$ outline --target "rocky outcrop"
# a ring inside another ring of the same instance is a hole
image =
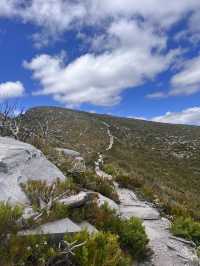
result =
[[[9,138],[0,137],[0,201],[8,201],[11,203],[19,203],[24,204],[28,203],[28,200],[21,188],[20,183],[26,182],[29,180],[44,180],[48,183],[52,182],[58,178],[63,180],[66,178],[59,169],[45,158],[41,151],[37,150],[36,148],[31,145]]]

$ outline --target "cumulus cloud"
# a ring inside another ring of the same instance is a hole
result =
[[[167,112],[165,115],[152,118],[151,120],[156,122],[160,122],[176,124],[182,124],[199,125],[200,127],[200,107],[193,107],[184,110],[180,112]]]
[[[16,16],[20,18],[25,22],[31,22],[41,27],[43,36],[42,42],[45,43],[44,38],[48,38],[49,35],[55,36],[60,33],[78,26],[89,25],[97,25],[102,26],[107,25],[107,22],[115,20],[120,17],[124,17],[128,19],[135,17],[136,18],[140,17],[142,22],[143,19],[149,24],[166,29],[188,14],[197,12],[200,5],[199,0],[176,0],[178,1],[169,0],[163,6],[163,2],[159,0],[108,0],[78,0],[74,1],[70,0],[29,0],[31,1],[23,0],[1,0],[0,5],[0,16]],[[38,33],[35,37],[38,42]]]
[[[172,88],[169,94],[173,96],[178,95],[190,95],[200,91],[200,56],[199,56],[195,58],[194,59],[185,61],[185,62],[181,71],[174,75],[171,81]]]
[[[43,88],[38,93],[40,94],[53,95],[55,99],[67,105],[79,105],[83,103],[89,103],[97,105],[108,106],[116,104],[120,101],[120,94],[124,89],[141,85],[147,80],[151,80],[159,73],[168,68],[177,51],[166,54],[162,52],[165,47],[165,37],[153,33],[153,29],[146,27],[142,27],[133,21],[121,20],[117,22],[113,22],[107,30],[107,36],[110,49],[103,52],[97,55],[90,53],[81,56],[69,64],[65,64],[62,57],[43,54],[34,58],[29,62],[24,63],[25,67],[33,71],[33,78],[38,79]]]
[[[0,101],[9,100],[7,99],[15,98],[23,96],[23,95],[25,91],[23,84],[19,81],[15,81],[17,82],[9,82],[1,83],[0,86]]]
[[[194,11],[200,6],[199,0],[176,0],[178,1],[171,0],[167,1],[163,6],[163,2],[159,0],[140,0],[142,1],[134,0],[109,0],[111,1],[103,0],[95,0],[97,1],[90,0],[89,3],[90,8],[89,10],[91,14],[95,14],[91,18],[96,20],[103,19],[106,17],[112,17],[125,16],[129,17],[136,16],[140,16],[144,18],[153,24],[159,24],[161,27],[166,28],[170,27],[172,24],[177,22],[181,18],[188,14],[189,12]]]

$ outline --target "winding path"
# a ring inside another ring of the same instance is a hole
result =
[[[95,160],[95,171],[96,175],[104,179],[112,180],[113,179],[111,175],[108,174],[102,170],[101,169],[101,164],[102,166],[104,162],[103,159],[103,155],[100,153],[98,153],[98,158],[96,162]],[[107,148],[106,147],[106,151],[108,151],[112,149],[114,142],[114,136],[111,134],[110,127],[107,123],[103,122],[102,122],[107,128],[107,132],[109,139],[109,144]]]

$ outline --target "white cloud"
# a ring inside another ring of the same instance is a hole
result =
[[[1,83],[0,86],[0,101],[9,100],[7,99],[15,98],[23,96],[23,95],[25,91],[23,84],[19,81],[15,81],[17,82],[9,82]]]
[[[170,92],[169,91],[169,95],[175,96],[176,95],[188,95],[193,94],[199,91],[200,91],[200,56],[199,56],[195,58],[194,59],[185,61],[185,62],[181,71],[174,75],[171,81],[172,88]]]
[[[17,14],[16,10],[17,11],[19,7],[19,2],[20,2],[22,1],[14,0],[1,0],[0,3],[0,18],[1,16],[4,17],[11,17]]]
[[[147,95],[146,97],[150,99],[157,99],[166,98],[167,96],[167,94],[161,91],[157,91],[159,92],[152,93]]]
[[[23,15],[21,14],[25,20],[34,22],[35,23],[40,26],[42,26],[49,29],[54,33],[56,31],[61,31],[65,30],[69,27],[72,22],[75,22],[86,15],[86,11],[85,6],[81,4],[81,1],[77,1],[51,0],[32,0],[25,6]]]
[[[22,19],[25,22],[31,22],[41,27],[43,33],[42,42],[45,43],[49,36],[55,36],[60,33],[73,28],[79,25],[80,29],[84,25],[98,25],[103,28],[110,21],[116,20],[120,17],[128,19],[140,17],[145,20],[148,24],[156,26],[156,27],[165,29],[171,26],[186,15],[193,12],[196,13],[200,6],[199,0],[169,0],[163,4],[163,1],[159,0],[99,0],[78,0],[74,1],[68,0],[29,0],[31,1],[23,0],[0,0],[0,16],[15,16]],[[36,40],[39,41],[38,34],[36,34]]]
[[[156,122],[160,122],[176,124],[184,124],[199,125],[200,127],[200,107],[193,107],[184,110],[180,112],[167,112],[165,115],[152,118],[151,120]]]
[[[41,82],[42,88],[39,94],[53,95],[55,99],[67,105],[79,105],[83,103],[89,103],[97,105],[107,106],[116,104],[121,100],[120,95],[123,90],[130,87],[135,87],[142,84],[147,80],[151,80],[159,73],[168,68],[177,51],[166,54],[161,53],[165,46],[165,38],[157,34],[154,34],[151,28],[147,28],[142,27],[133,21],[120,20],[119,22],[115,22],[107,29],[107,37],[110,49],[98,55],[88,53],[80,57],[67,65],[64,64],[63,58],[56,56],[44,55],[40,55],[32,59],[31,62],[25,62],[24,66],[33,71],[33,77]]]
[[[165,28],[170,26],[181,18],[185,15],[192,11],[195,11],[200,5],[199,0],[179,0],[173,1],[175,0],[169,0],[163,4],[163,1],[159,0],[140,0],[142,1],[134,0],[109,0],[111,1],[103,0],[97,0],[95,1],[91,0],[87,2],[89,2],[90,10],[91,14],[93,14],[92,19],[96,20],[103,19],[106,17],[115,17],[124,16],[128,17],[137,16],[141,16],[149,21],[154,24],[158,24]]]

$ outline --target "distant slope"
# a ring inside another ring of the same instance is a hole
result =
[[[43,125],[48,122],[48,132],[47,136],[48,142],[51,146],[73,149],[78,151],[85,156],[87,163],[91,165],[97,154],[106,148],[109,142],[109,136],[107,130],[108,125],[114,138],[114,143],[113,148],[107,151],[105,161],[110,165],[122,173],[129,176],[131,182],[142,195],[156,201],[162,206],[164,211],[173,214],[182,214],[189,213],[200,220],[200,196],[199,192],[200,184],[200,127],[180,125],[172,125],[133,119],[120,118],[104,115],[100,115],[60,108],[54,107],[39,107],[28,110],[24,116],[24,126],[32,128],[36,131],[40,131],[41,127],[39,123]]]

